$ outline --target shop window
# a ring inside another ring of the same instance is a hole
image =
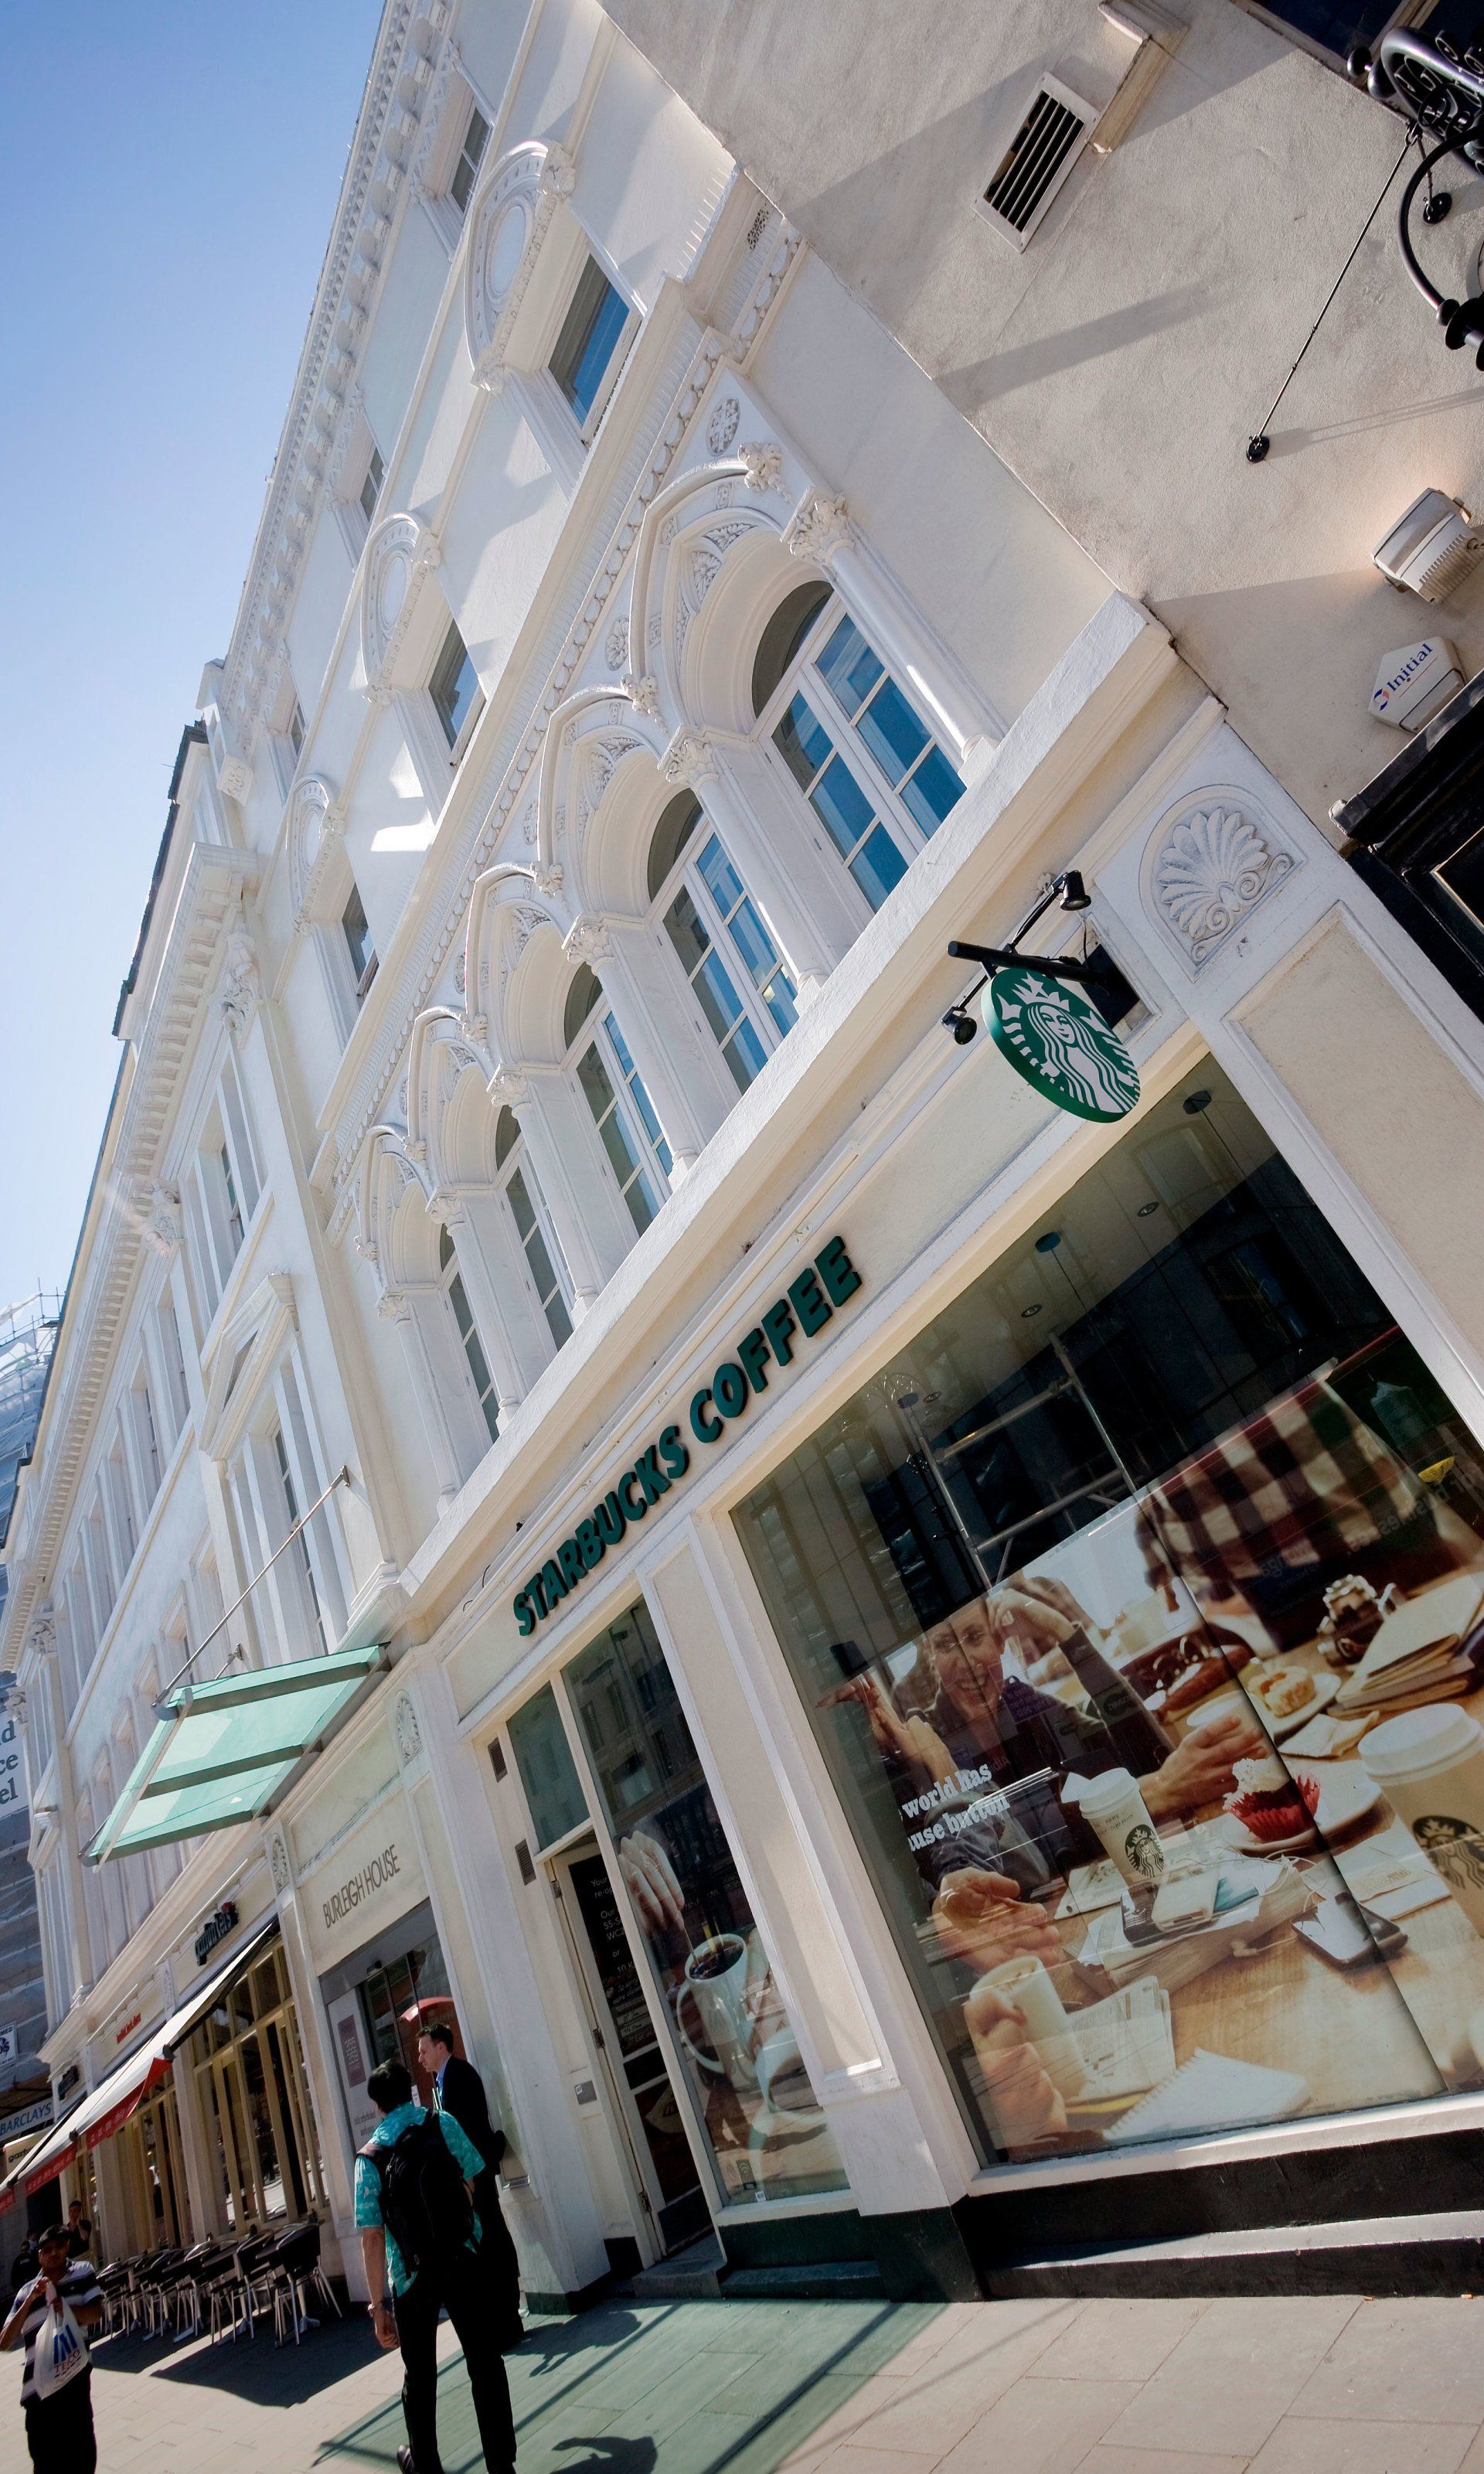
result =
[[[587,1807],[553,1689],[548,1686],[543,1687],[509,1718],[508,1733],[530,1812],[537,1846],[542,1850],[562,1842],[588,1820]]]
[[[590,1111],[607,1159],[636,1230],[641,1233],[652,1222],[667,1193],[674,1161],[645,1085],[613,1012],[607,1007],[600,982],[585,964],[576,973],[567,1001],[564,1025],[572,1068]]]
[[[1210,1063],[1137,1121],[1107,1157],[738,1508],[738,1533],[857,1842],[983,2156],[1114,2152],[1137,2142],[1440,2094],[1472,2013],[1484,1906],[1484,1798],[1463,1776],[1484,1741],[1484,1454],[1312,1201]],[[1358,1943],[1346,1889],[1380,1902]],[[1407,1949],[1390,1983],[1376,1964]]]
[[[754,704],[766,738],[828,837],[830,843],[872,910],[878,909],[920,849],[963,795],[965,784],[922,714],[840,602],[825,586],[806,585],[790,594],[765,628],[754,665]]]
[[[776,1044],[797,1021],[797,986],[719,835],[708,827],[700,805],[688,791],[670,804],[657,826],[649,862],[650,898],[660,907],[663,925],[710,1031],[739,1090],[748,1088]]]
[[[637,1936],[674,2032],[676,2054],[726,2201],[734,2202],[841,2189],[846,2181],[666,1663],[645,1608],[639,1603],[606,1630],[563,1673],[563,1682],[578,1721]]]
[[[216,2186],[219,2229],[238,2234],[283,2218],[326,2212],[326,2192],[299,2027],[281,1948],[274,1948],[266,1960],[235,1980],[192,2037],[188,2050]]]
[[[605,393],[604,384],[630,319],[630,308],[590,255],[579,279],[549,364],[552,376],[574,414],[585,437],[591,431]]]
[[[459,1269],[454,1243],[446,1227],[440,1230],[440,1274],[458,1333],[463,1354],[491,1443],[498,1439],[498,1409],[494,1383],[488,1365]]]

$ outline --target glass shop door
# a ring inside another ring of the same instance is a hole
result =
[[[614,2117],[621,2126],[644,2212],[653,2223],[659,2251],[668,2254],[707,2231],[711,2218],[662,2050],[658,2040],[611,1881],[595,1838],[590,1836],[548,1861],[563,1927],[583,1991]]]

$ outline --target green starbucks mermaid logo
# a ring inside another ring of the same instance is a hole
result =
[[[1022,1079],[1064,1110],[1092,1122],[1114,1122],[1128,1114],[1139,1098],[1139,1074],[1122,1039],[1075,985],[1058,981],[1030,967],[1017,967],[994,971],[981,998],[981,1013],[997,1048]]]

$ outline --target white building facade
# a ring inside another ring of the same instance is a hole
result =
[[[1185,1749],[1192,1679],[1254,1728],[1238,1674],[1293,1666],[1313,1708],[1356,1694],[1346,1610],[1415,1606],[1416,1641],[1472,1691],[1484,1489],[1477,1219],[1484,1027],[1254,755],[1146,610],[1110,585],[594,6],[390,0],[232,643],[204,672],[118,1025],[124,1054],[37,1439],[12,1521],[1,1661],[21,1678],[59,2123],[12,2185],[83,2187],[111,2256],[313,2214],[354,2288],[349,2186],[370,2066],[447,2017],[509,2131],[505,2201],[533,2299],[573,2298],[715,2230],[736,2272],[830,2268],[844,2290],[971,2295],[1034,2252],[1179,2216],[1265,2226],[1310,2185],[1354,2215],[1364,2176],[1442,2176],[1482,2105],[1460,2053],[1484,1978],[1465,1881],[1425,1895],[1362,1994],[1295,1930],[1344,1887],[1352,1839],[1414,1891],[1418,1851],[1381,1793],[1293,1852],[1224,1837],[1216,1757]],[[1099,968],[1139,1095],[1018,1079],[1000,1045],[944,1027],[977,977],[949,940],[1000,946],[1046,894],[1025,952]],[[1200,1961],[1122,1908],[1068,1784],[1128,1768],[1168,1853],[1210,1888]],[[159,1707],[198,1731],[159,1753]]]

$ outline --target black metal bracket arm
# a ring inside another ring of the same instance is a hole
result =
[[[1069,870],[1059,876],[1017,928],[1006,946],[991,948],[967,940],[951,939],[945,950],[951,958],[978,962],[984,975],[942,1019],[958,1045],[972,1041],[979,1026],[967,1008],[993,973],[1022,964],[1045,976],[1088,984],[1095,1002],[1109,1020],[1118,1020],[1137,1001],[1137,995],[1110,958],[1099,951],[1085,958],[1022,955],[1017,948],[1029,931],[1054,904],[1069,913],[1089,910],[1091,901],[1079,871]]]
[[[1427,187],[1422,220],[1431,228],[1445,218],[1451,203],[1450,192],[1431,188],[1433,169],[1451,157],[1462,157],[1477,171],[1484,170],[1484,58],[1472,43],[1461,52],[1443,35],[1431,37],[1397,27],[1382,37],[1376,58],[1362,46],[1352,53],[1347,64],[1351,78],[1365,84],[1375,100],[1400,108],[1411,120],[1415,136],[1436,140],[1417,164],[1403,193],[1399,212],[1399,234],[1402,256],[1412,280],[1435,313],[1448,349],[1475,348],[1475,365],[1484,372],[1484,294],[1459,300],[1446,296],[1421,266],[1408,222],[1420,189]]]

